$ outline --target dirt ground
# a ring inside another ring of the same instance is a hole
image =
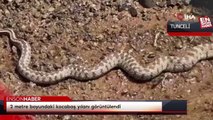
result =
[[[124,49],[126,51],[132,50],[131,54],[142,64],[147,64],[154,61],[158,57],[162,55],[174,55],[191,47],[203,43],[213,42],[212,37],[171,37],[166,34],[166,22],[169,20],[176,20],[174,14],[184,10],[186,13],[190,11],[190,6],[179,8],[177,6],[162,8],[154,8],[148,9],[144,8],[136,1],[129,3],[116,0],[106,0],[102,1],[94,0],[46,0],[30,2],[26,0],[1,0],[0,5],[0,28],[13,28],[18,38],[21,38],[29,42],[32,48],[32,58],[31,67],[36,70],[51,71],[67,65],[72,62],[82,64],[94,64],[100,61],[104,55]],[[213,72],[213,68],[211,60],[202,61],[195,65],[190,71],[179,73],[163,73],[152,81],[154,82],[139,83],[129,78],[120,70],[114,70],[100,78],[92,81],[84,82],[68,79],[57,84],[46,86],[40,86],[30,82],[21,77],[15,69],[19,57],[15,48],[8,45],[8,37],[1,35],[0,40],[0,80],[6,84],[9,89],[16,95],[65,95],[77,100],[173,100],[188,100],[188,115],[36,115],[35,117],[39,120],[91,120],[95,119],[100,120],[171,120],[212,120],[213,116],[213,91],[212,86]],[[128,10],[124,7],[131,3],[131,9]],[[155,40],[156,34],[160,35]],[[156,81],[161,81],[158,85]]]

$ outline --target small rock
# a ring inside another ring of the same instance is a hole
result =
[[[121,92],[121,96],[124,96],[128,94],[128,90],[126,88],[125,90]]]
[[[132,17],[137,17],[138,14],[136,9],[134,8],[136,7],[131,6],[128,10]]]
[[[128,8],[132,5],[130,3],[123,1],[123,2],[119,4],[118,9],[119,13],[120,12],[124,10],[128,10]]]
[[[167,3],[165,2],[158,2],[156,3],[157,5],[158,6],[162,8],[167,6]]]
[[[9,10],[5,9],[4,13],[7,15],[11,14],[10,13]]]
[[[187,93],[191,93],[191,92],[190,88],[188,91],[187,89]]]
[[[64,117],[63,115],[63,120],[71,120],[71,115],[65,115]]]
[[[84,42],[81,38],[79,41],[80,44],[83,44]]]
[[[156,5],[154,1],[152,0],[139,0],[139,2],[143,7],[147,8],[151,8],[156,7]]]
[[[101,40],[105,37],[101,34],[100,34],[95,38]]]
[[[185,0],[183,1],[185,5],[189,5],[191,1],[192,0]]]
[[[182,49],[183,47],[182,42],[178,42],[175,44],[175,48],[178,49]]]
[[[97,44],[99,43],[95,42],[93,44],[95,47],[99,45]]]
[[[112,25],[111,28],[116,29],[120,27],[117,25]]]
[[[90,7],[89,11],[92,12],[94,12],[98,10],[96,5],[95,4],[91,4]]]
[[[47,10],[50,12],[52,12],[56,9],[52,7],[51,7]]]
[[[154,58],[155,56],[156,55],[152,52],[150,52],[147,57],[150,58]]]
[[[118,20],[124,19],[122,18],[126,17],[122,14],[120,14],[117,16]]]
[[[107,49],[112,50],[115,48],[113,46],[109,46],[108,48],[107,46]]]

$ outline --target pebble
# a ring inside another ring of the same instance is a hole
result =
[[[155,56],[156,55],[152,52],[149,52],[147,57],[150,58],[154,58]]]
[[[192,0],[185,0],[183,1],[185,5],[189,5],[191,1]]]
[[[129,12],[132,17],[137,17],[138,13],[136,9],[131,3],[127,1],[125,1],[121,2],[118,6],[118,11],[120,12],[125,10]]]
[[[191,93],[191,92],[190,88],[188,91],[187,89],[187,93]]]
[[[121,92],[121,96],[126,96],[128,93],[128,89],[126,89]]]
[[[118,11],[120,12],[124,10],[128,10],[128,9],[131,5],[132,4],[124,1],[122,1],[118,6]]]
[[[84,40],[80,39],[79,42],[81,44],[85,43],[84,42]]]
[[[91,4],[90,7],[90,12],[94,12],[98,10],[98,8],[95,4]]]
[[[14,0],[8,0],[8,2],[12,2]]]
[[[10,14],[9,10],[5,9],[4,11],[6,15],[9,15]]]
[[[148,8],[152,8],[156,6],[155,2],[152,0],[138,0],[138,1],[143,7]]]
[[[138,13],[135,7],[131,6],[128,10],[132,17],[137,17]]]
[[[105,37],[101,34],[99,34],[96,38],[96,39],[101,40]]]
[[[107,46],[107,49],[112,50],[115,48],[113,46],[109,46],[108,48]]]
[[[71,115],[65,115],[64,117],[63,115],[63,120],[71,120]]]
[[[183,45],[181,41],[177,41],[179,42],[176,42],[175,47],[177,49],[182,49],[183,47]]]
[[[92,44],[96,47],[99,45],[97,44],[99,43],[95,42]]]

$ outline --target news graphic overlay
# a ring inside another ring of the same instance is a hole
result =
[[[68,97],[64,96],[10,96],[5,98],[3,101],[0,101],[0,114],[61,114],[115,114],[130,114],[134,113],[141,114],[187,114],[187,101],[185,100],[166,100],[144,101],[140,100],[136,101],[79,101],[73,100]]]
[[[168,21],[167,26],[167,31],[170,36],[212,36],[213,28],[213,23],[211,19],[209,17],[205,16],[206,17],[199,17],[199,18],[198,22],[186,21]]]

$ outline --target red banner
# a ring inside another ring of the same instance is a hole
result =
[[[171,36],[212,36],[212,33],[210,32],[169,32],[167,33]]]

